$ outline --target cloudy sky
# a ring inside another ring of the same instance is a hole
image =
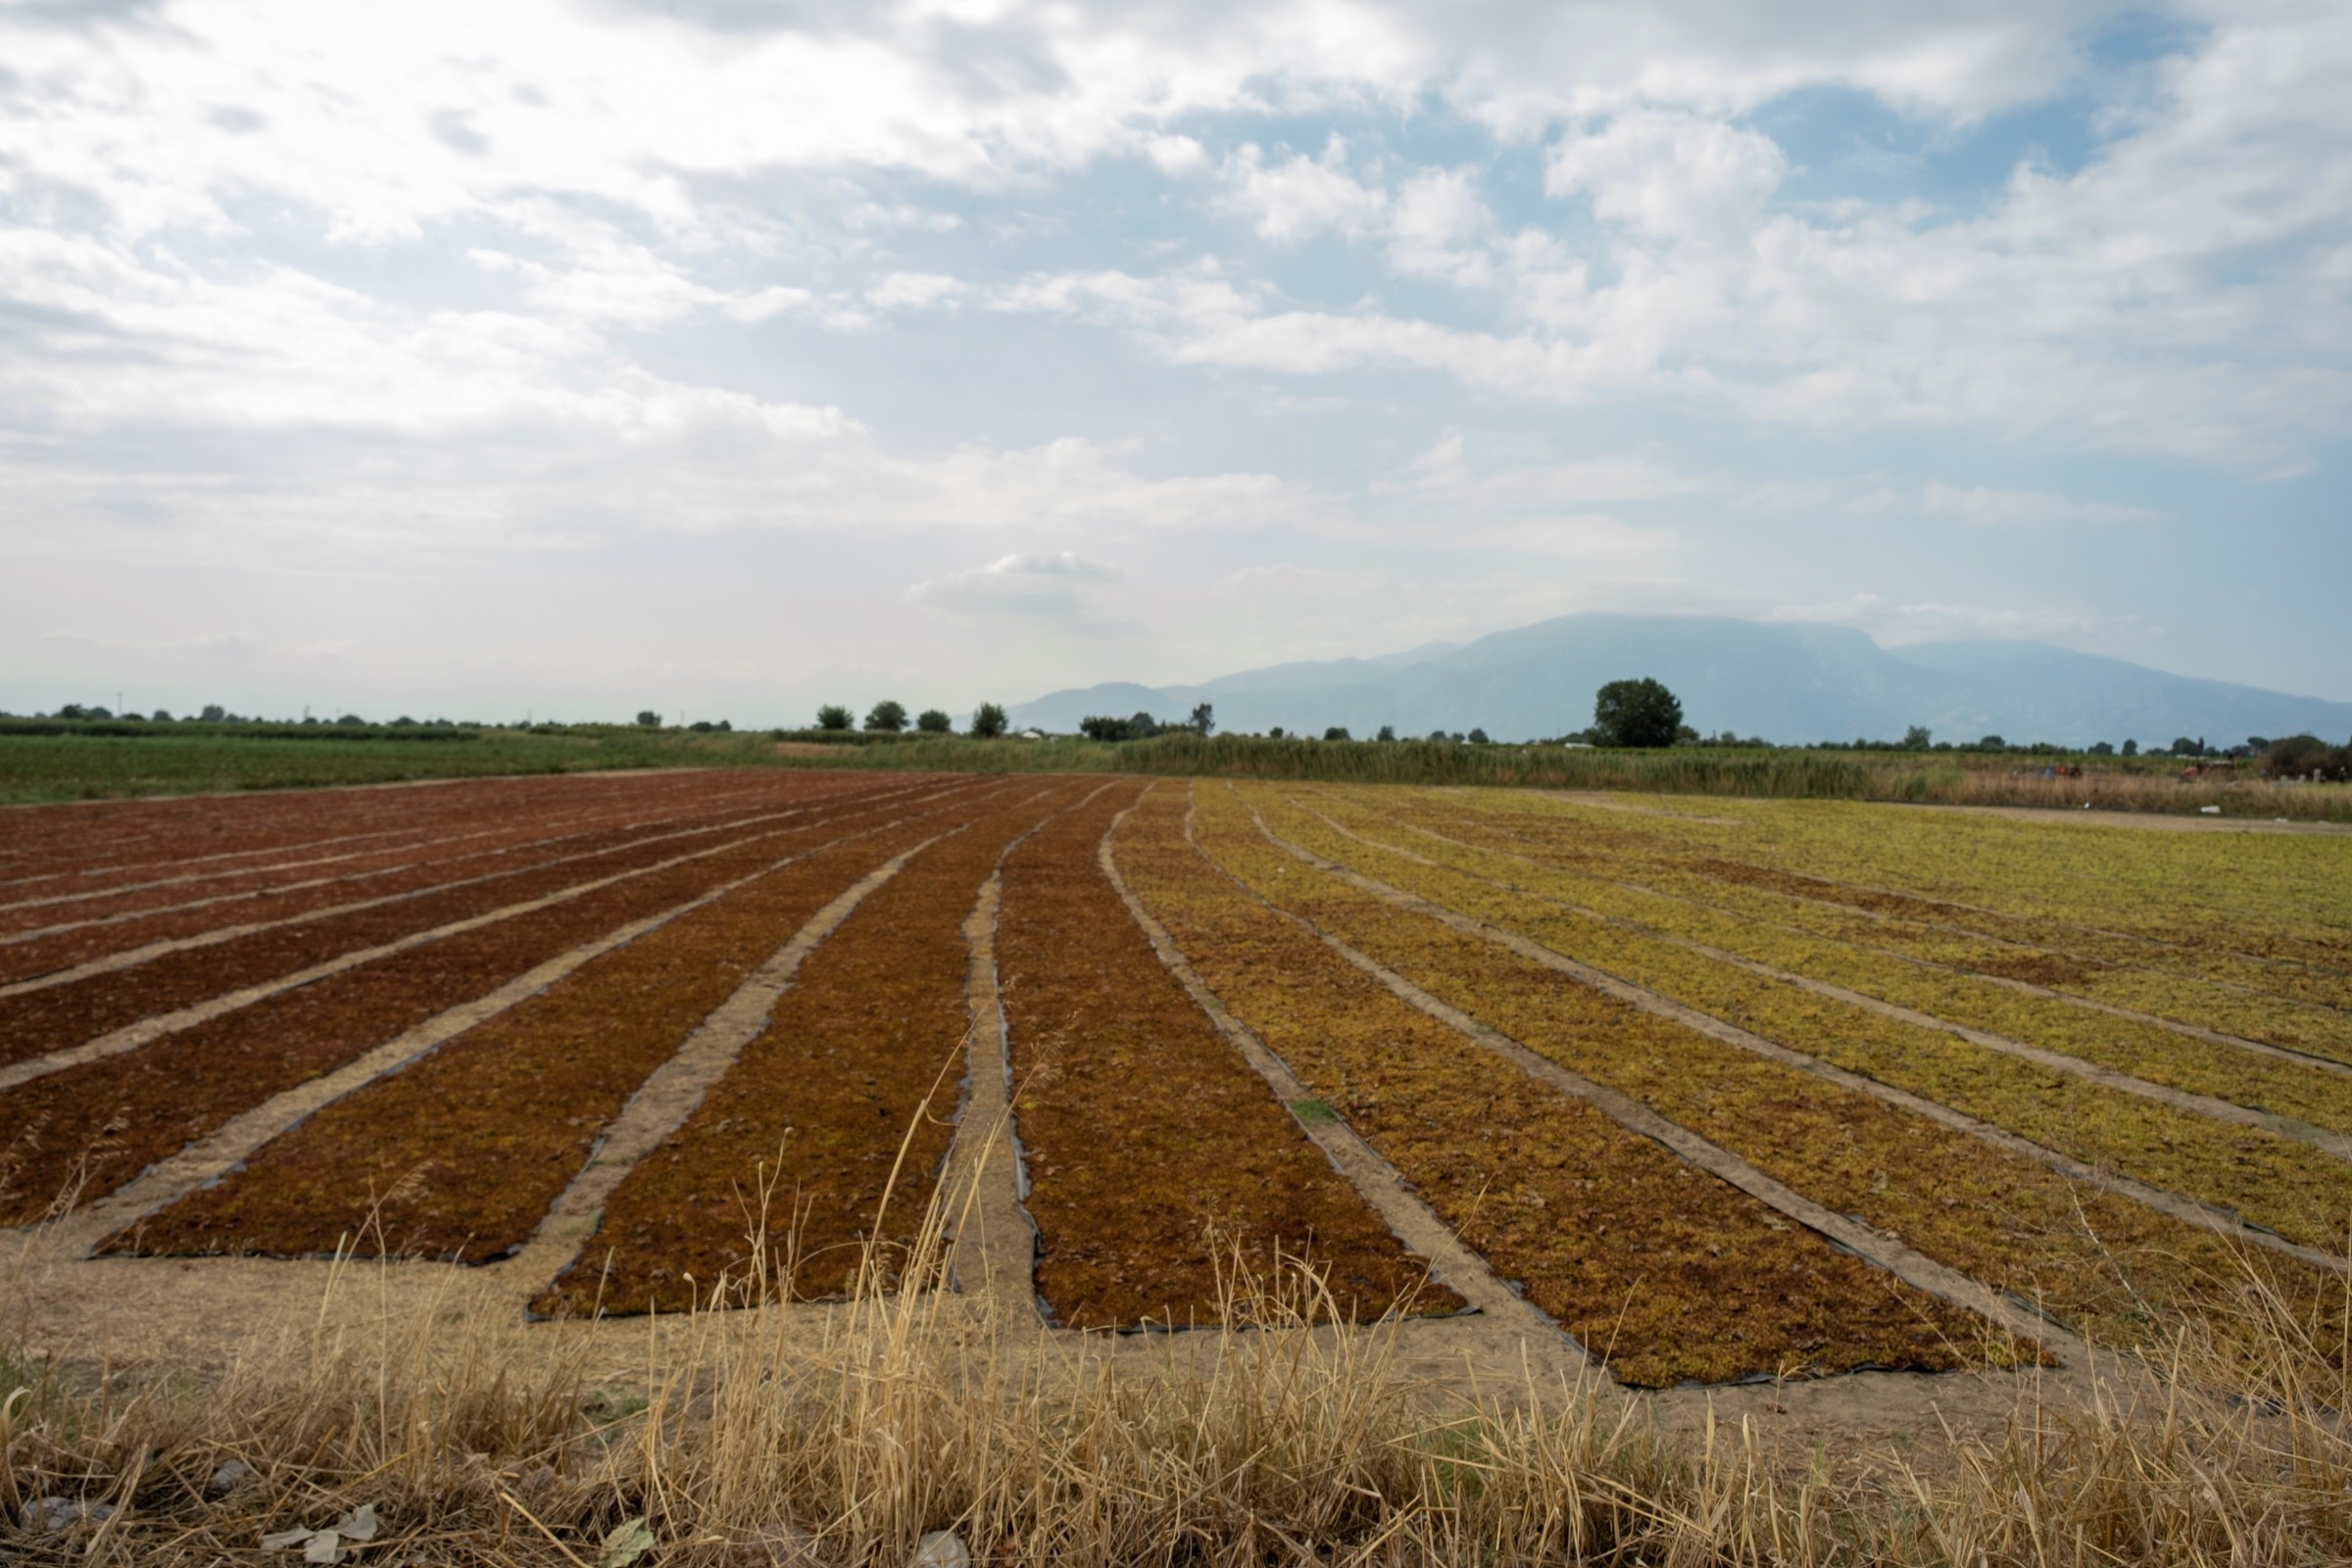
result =
[[[0,706],[24,712],[69,701],[244,710],[800,720],[822,700],[955,708],[1109,678],[1187,681],[1280,659],[1378,653],[1591,608],[1720,613],[1859,625],[1883,641],[2028,636],[2170,668],[2351,700],[2352,14],[2337,0],[2118,7],[2074,0],[1621,3],[836,3],[832,0],[0,1]]]

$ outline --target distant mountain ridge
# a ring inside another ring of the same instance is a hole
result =
[[[1596,688],[1612,678],[1654,675],[1680,696],[1688,722],[1707,735],[1727,729],[1785,743],[1900,738],[1909,725],[1926,724],[1940,740],[1972,740],[1996,732],[2011,741],[2167,743],[2183,734],[2223,745],[2308,731],[2332,740],[2352,734],[2352,704],[2166,673],[2120,661],[2024,641],[1937,642],[1884,649],[1858,629],[1696,616],[1643,616],[1592,612],[1558,617],[1459,644],[1436,643],[1383,658],[1298,662],[1239,672],[1197,685],[1159,687],[1117,682],[1053,693],[1011,709],[1015,725],[1068,733],[1090,714],[1183,716],[1201,701],[1213,704],[1220,729],[1260,732],[1274,726],[1318,735],[1334,724],[1366,738],[1388,723],[1403,736],[1483,728],[1498,742],[1563,734],[1590,724]]]

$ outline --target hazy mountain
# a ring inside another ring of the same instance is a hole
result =
[[[1016,724],[1068,732],[1089,714],[1183,716],[1200,701],[1213,703],[1222,729],[1258,732],[1276,725],[1316,735],[1335,723],[1366,737],[1386,723],[1407,736],[1482,727],[1499,741],[1561,734],[1590,723],[1594,691],[1609,679],[1652,674],[1681,696],[1689,723],[1709,734],[1728,729],[1785,742],[1899,737],[1910,724],[1927,724],[1942,739],[1961,740],[1997,732],[2013,741],[2167,743],[2181,734],[2225,744],[2308,730],[2332,739],[2352,734],[2352,705],[2182,676],[2032,642],[1947,642],[1884,649],[1859,630],[1720,618],[1589,613],[1551,619],[1458,645],[1439,643],[1381,658],[1293,662],[1236,673],[1197,685],[1155,688],[1121,682],[1054,693],[1011,710]]]

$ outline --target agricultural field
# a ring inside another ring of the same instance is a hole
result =
[[[1136,776],[749,768],[482,780],[318,793],[30,807],[0,811],[0,1224],[53,1236],[88,1269],[179,1271],[359,1254],[466,1264],[548,1325],[883,1292],[989,1296],[1062,1333],[1249,1326],[1235,1277],[1301,1265],[1324,1283],[1317,1317],[1539,1339],[1633,1389],[2067,1366],[2093,1345],[2153,1348],[2190,1323],[2227,1348],[2250,1291],[2318,1319],[2339,1293],[2352,1200],[2352,834],[2140,826],[1854,804]]]

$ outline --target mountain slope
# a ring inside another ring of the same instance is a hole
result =
[[[1157,688],[1119,683],[1051,694],[1012,710],[1017,723],[1067,732],[1092,713],[1184,715],[1200,701],[1211,702],[1223,729],[1259,732],[1272,726],[1315,734],[1337,723],[1363,737],[1390,723],[1402,735],[1483,728],[1499,741],[1578,730],[1591,721],[1593,694],[1606,680],[1653,675],[1679,694],[1690,724],[1707,734],[1729,729],[1788,743],[1898,737],[1913,723],[1955,741],[1996,732],[2016,740],[2166,742],[2185,733],[2221,744],[2309,730],[2331,738],[2352,733],[2352,705],[2181,676],[2033,642],[1936,643],[1887,650],[1850,628],[1751,622],[1729,618],[1590,613],[1559,617],[1454,646],[1433,645],[1384,660],[1301,662],[1236,673],[1197,685]]]

